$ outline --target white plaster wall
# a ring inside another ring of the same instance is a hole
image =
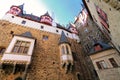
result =
[[[57,28],[53,26],[49,26],[41,23],[36,22],[26,19],[12,15],[13,14],[7,14],[1,19],[6,20],[13,23],[21,25],[25,27],[28,27],[40,30],[50,32],[52,33],[61,35],[61,32],[64,31],[65,35],[70,38],[75,39],[78,41],[80,41],[79,37],[75,34],[71,33],[68,32],[62,29]],[[26,24],[23,24],[21,23],[23,20],[26,21]],[[43,30],[42,28],[41,30],[41,26],[44,26]],[[14,16],[14,18],[11,17]],[[58,32],[55,31],[58,30]],[[67,36],[67,34],[68,34],[68,35]]]

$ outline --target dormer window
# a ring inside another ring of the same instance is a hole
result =
[[[101,47],[98,43],[96,46],[95,44],[95,51],[99,51],[102,50],[102,45]]]
[[[26,53],[27,54],[30,44],[30,42],[22,41],[17,41],[14,46],[13,50],[11,51],[14,53]]]

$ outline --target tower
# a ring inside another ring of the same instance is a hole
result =
[[[78,44],[79,39],[78,35],[74,33],[74,28],[73,32],[68,29],[65,28],[57,23],[56,27],[52,26],[52,19],[47,12],[46,14],[39,17],[35,16],[35,15],[23,13],[22,15],[16,15],[9,13],[7,15],[6,13],[2,20],[0,20],[0,32],[1,30],[0,37],[0,79],[4,80],[8,79],[9,80],[78,80],[82,79],[85,80],[92,79],[88,70],[88,68],[85,59],[85,55],[82,51],[81,44]]]
[[[62,30],[61,36],[59,42],[60,55],[61,65],[64,69],[65,67],[65,71],[67,74],[68,71],[72,72],[73,64],[73,58],[71,50],[70,44],[68,40],[63,31]]]

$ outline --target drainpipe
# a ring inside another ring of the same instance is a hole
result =
[[[26,80],[27,73],[28,67],[28,63],[25,67],[25,70],[23,76],[23,80]]]
[[[14,65],[13,70],[12,74],[13,73],[14,75],[16,67],[16,62],[12,65]]]

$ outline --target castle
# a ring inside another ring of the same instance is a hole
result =
[[[50,16],[48,12],[43,15],[39,17],[36,16],[31,14],[27,14],[23,13],[24,4],[19,6],[11,6],[10,10],[6,13],[2,20],[0,20],[0,32],[1,30],[0,37],[0,80],[82,80],[89,80],[87,79],[93,80],[92,76],[87,66],[87,64],[84,58],[85,58],[84,52],[83,52],[80,43],[79,45],[80,40],[77,34],[79,34],[78,33],[75,27],[71,25],[68,30],[60,25],[61,24],[56,23],[56,27],[52,25],[53,20],[51,16]]]
[[[118,14],[119,14],[119,6],[118,1],[114,2],[118,4],[112,4],[111,1],[113,0],[102,0],[104,1],[98,0],[100,1],[92,0],[83,0],[83,2],[85,6],[76,18],[75,22],[69,24],[69,28],[66,28],[62,26],[58,23],[54,23],[57,25],[54,25],[53,19],[48,12],[47,12],[39,17],[32,14],[28,14],[24,13],[24,4],[17,6],[13,5],[10,9],[0,21],[0,76],[0,80],[120,80],[119,76],[120,74],[120,67],[119,69],[120,64],[119,43],[119,27],[118,29],[119,24],[116,20],[119,19],[119,16],[116,19],[115,18],[116,15],[111,15],[114,11],[117,15]],[[108,6],[104,9],[103,6]],[[115,27],[112,26],[115,25]],[[109,3],[110,5],[107,4]],[[109,12],[108,10],[109,7]],[[114,23],[111,22],[113,21]]]

